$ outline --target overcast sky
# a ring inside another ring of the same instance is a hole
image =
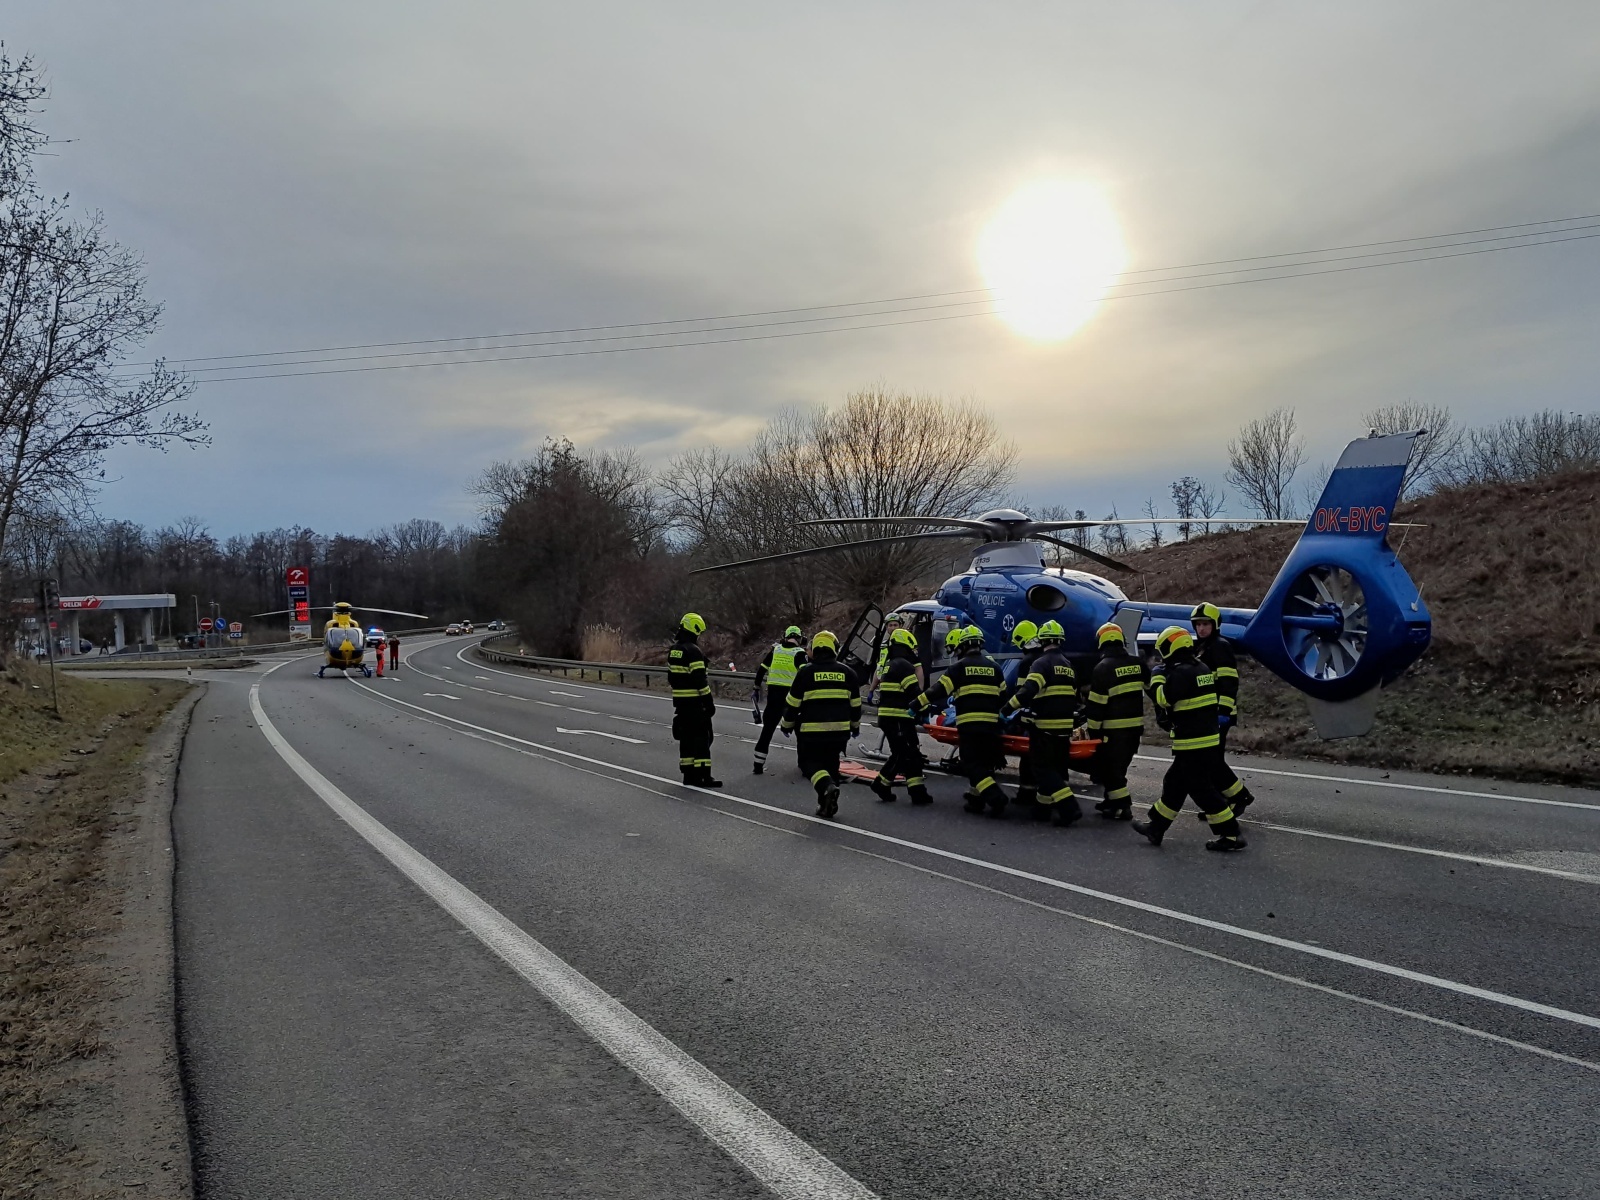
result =
[[[986,219],[1018,188],[1039,179],[1089,180],[1107,190],[1135,270],[1600,212],[1600,5],[1417,3],[663,4],[77,3],[10,2],[1,32],[9,52],[36,55],[53,89],[44,125],[62,144],[43,175],[144,255],[167,317],[152,352],[176,358],[599,325],[835,303],[979,287],[975,245]],[[216,440],[206,451],[118,451],[101,510],[153,525],[198,512],[221,534],[297,523],[356,532],[416,516],[470,520],[466,483],[492,459],[525,454],[551,433],[588,446],[632,446],[652,462],[709,442],[736,448],[783,405],[830,403],[869,383],[982,401],[1021,449],[1020,490],[1034,501],[1129,513],[1183,472],[1221,481],[1225,443],[1243,420],[1283,403],[1298,409],[1314,459],[1333,459],[1367,407],[1403,398],[1449,403],[1468,424],[1545,406],[1594,412],[1600,363],[1600,239],[1388,269],[1107,302],[1077,334],[1055,345],[1027,341],[992,316],[831,335],[629,354],[211,384],[195,396]]]

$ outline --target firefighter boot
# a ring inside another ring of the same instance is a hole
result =
[[[1165,833],[1171,824],[1170,819],[1165,818],[1158,814],[1152,809],[1145,821],[1133,820],[1131,826],[1134,831],[1144,837],[1154,846],[1160,847]]]
[[[882,803],[893,803],[897,800],[892,783],[881,773],[871,781],[870,788]]]
[[[932,804],[933,799],[924,784],[920,783],[913,785],[909,785],[911,803],[915,806],[923,806]]]
[[[964,811],[975,814],[981,814],[984,810],[984,802],[977,792],[969,790],[963,793]]]
[[[987,816],[996,819],[1003,819],[1010,798],[998,784],[997,784],[986,790],[981,799],[987,802],[988,809]]]
[[[819,789],[819,799],[817,815],[825,819],[833,820],[838,811],[838,804],[840,793],[839,786],[830,780],[824,786]]]
[[[1220,836],[1215,839],[1206,842],[1205,847],[1208,851],[1227,852],[1242,850],[1247,846],[1247,842],[1241,837]]]
[[[1064,827],[1070,825],[1083,817],[1083,813],[1075,796],[1069,794],[1058,801],[1054,806],[1054,818],[1057,825]]]

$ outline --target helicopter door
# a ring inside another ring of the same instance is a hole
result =
[[[882,636],[884,617],[882,610],[877,605],[869,605],[857,618],[849,634],[840,645],[840,659],[870,678],[875,669]]]

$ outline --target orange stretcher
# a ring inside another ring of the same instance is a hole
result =
[[[958,733],[954,724],[944,724],[944,714],[939,714],[935,719],[922,726],[921,730],[938,742],[949,745],[958,745]],[[1072,760],[1085,760],[1092,757],[1101,740],[1093,737],[1073,740],[1070,744],[1069,753]],[[1027,753],[1029,748],[1028,736],[1015,734],[1002,734],[1003,751],[1008,755],[1019,756]]]

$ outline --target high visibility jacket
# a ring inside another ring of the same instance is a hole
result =
[[[1219,712],[1227,716],[1236,716],[1238,705],[1239,676],[1237,655],[1230,641],[1219,634],[1213,634],[1210,638],[1196,639],[1195,646],[1199,659],[1211,669],[1216,678]]]
[[[1091,670],[1087,708],[1087,726],[1091,733],[1104,733],[1118,730],[1143,729],[1143,691],[1146,685],[1147,672],[1142,660],[1119,644],[1110,646]]]
[[[766,686],[787,688],[792,685],[799,666],[806,661],[806,653],[803,648],[779,642],[773,645],[757,669],[757,688],[764,681]]]
[[[709,682],[706,657],[696,642],[688,638],[679,638],[668,652],[669,680],[675,711],[697,713],[714,712],[715,704]]]
[[[859,732],[861,712],[860,681],[853,669],[837,660],[832,654],[823,651],[799,668],[789,690],[782,725],[785,730],[796,731],[800,734]]]
[[[879,727],[885,727],[886,722],[907,721],[913,719],[909,704],[920,693],[921,687],[917,674],[917,663],[907,650],[890,657],[880,671],[878,721]]]
[[[1033,714],[1032,724],[1035,730],[1061,734],[1070,733],[1076,724],[1080,709],[1075,672],[1070,662],[1058,648],[1051,648],[1039,654],[1034,660],[1027,675],[1023,677],[1009,702],[1009,708],[1016,709],[1027,706]]]
[[[1163,673],[1155,676],[1152,690],[1156,706],[1170,717],[1171,744],[1174,751],[1199,750],[1220,745],[1216,682],[1214,674],[1192,651],[1180,651],[1169,660]]]
[[[917,699],[917,706],[924,708],[941,706],[947,698],[954,698],[956,710],[956,724],[998,723],[1001,706],[1002,674],[996,662],[980,649],[966,653]]]

